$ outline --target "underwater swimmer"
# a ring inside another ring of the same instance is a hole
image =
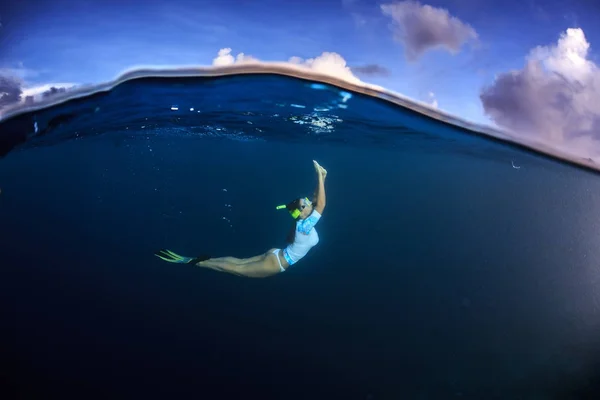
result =
[[[324,185],[327,172],[319,163],[312,160],[317,174],[318,182],[312,201],[307,198],[299,198],[286,205],[278,206],[277,209],[286,208],[295,221],[287,239],[288,246],[283,249],[274,248],[261,255],[244,259],[229,257],[212,258],[207,256],[193,257],[187,257],[179,255],[169,250],[164,249],[154,253],[158,257],[169,262],[194,265],[240,276],[259,278],[268,277],[283,272],[290,266],[296,263],[307,254],[309,250],[317,244],[319,239],[315,226],[321,217],[326,204],[326,198]]]

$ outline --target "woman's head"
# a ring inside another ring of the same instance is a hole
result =
[[[311,201],[307,198],[299,198],[289,203],[286,207],[295,219],[305,219],[312,213],[313,209],[313,205]]]
[[[311,201],[307,198],[300,198],[291,202],[285,206],[295,220],[301,220],[305,219],[312,213],[313,209],[313,205]],[[287,236],[286,241],[288,244],[292,244],[295,240],[296,228],[296,223],[295,221]]]

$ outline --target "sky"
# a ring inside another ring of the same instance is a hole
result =
[[[423,2],[412,1],[336,0],[219,0],[143,0],[21,0],[0,3],[0,109],[14,102],[29,100],[77,85],[101,83],[115,79],[123,71],[138,66],[175,66],[224,65],[238,62],[267,61],[290,62],[352,81],[372,83],[471,121],[512,130],[582,156],[600,160],[600,54],[593,46],[600,46],[600,2],[596,0],[435,0]]]

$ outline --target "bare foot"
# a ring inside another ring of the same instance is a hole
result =
[[[320,172],[320,168],[322,168],[316,160],[313,160],[313,163],[315,168],[317,172]]]
[[[325,178],[327,174],[327,170],[320,165],[317,161],[313,160],[314,165],[317,172],[323,176],[323,178]]]
[[[327,170],[325,168],[321,167],[320,166],[321,173],[323,177],[324,178],[325,178],[327,174]]]

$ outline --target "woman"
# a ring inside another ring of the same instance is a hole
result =
[[[318,179],[318,184],[312,202],[307,198],[296,199],[287,205],[277,207],[278,209],[286,208],[296,221],[287,239],[288,245],[285,249],[272,249],[265,253],[251,258],[242,259],[231,257],[211,258],[204,255],[196,258],[181,256],[169,250],[163,249],[154,254],[158,257],[169,262],[189,264],[246,277],[268,277],[283,272],[290,266],[296,263],[307,254],[309,250],[318,243],[319,237],[314,227],[321,217],[326,204],[326,199],[324,185],[327,171],[313,160]]]

